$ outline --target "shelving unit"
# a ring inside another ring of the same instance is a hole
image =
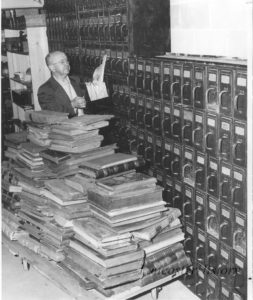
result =
[[[9,72],[10,86],[13,109],[13,118],[22,121],[26,121],[27,117],[27,113],[26,112],[32,109],[36,110],[40,110],[37,95],[37,91],[40,85],[50,77],[50,73],[45,63],[44,59],[48,52],[48,45],[46,31],[46,24],[44,15],[35,15],[31,16],[25,16],[26,24],[26,29],[5,29],[4,34],[6,41],[11,44],[12,40],[18,39],[20,35],[20,30],[21,30],[27,35],[28,51],[20,51],[7,46],[7,57]],[[31,81],[26,79],[25,76],[28,69],[31,75]],[[20,73],[21,77],[15,76],[16,73]]]

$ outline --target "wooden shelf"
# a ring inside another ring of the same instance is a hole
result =
[[[15,89],[11,90],[11,91],[19,95],[26,94],[31,94],[32,92],[32,90],[30,89]]]
[[[21,80],[14,78],[10,78],[10,80],[14,81],[23,85],[30,89],[32,88],[32,82],[29,82]]]
[[[29,55],[29,52],[23,52],[19,51],[7,50],[9,53],[19,54],[22,55],[27,55],[25,56]]]

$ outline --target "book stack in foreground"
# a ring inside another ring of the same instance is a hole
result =
[[[142,286],[183,270],[190,264],[190,260],[186,256],[181,242],[184,238],[179,218],[181,214],[180,210],[176,208],[168,208],[162,200],[162,189],[156,185],[156,179],[145,174],[137,173],[133,170],[97,180],[93,186],[88,191],[88,200],[94,217],[73,220],[74,237],[70,240],[69,247],[65,249],[66,257],[61,263],[66,268],[81,278],[87,278],[94,283],[96,289],[104,294],[115,294],[119,290],[127,289],[131,286]]]
[[[87,277],[97,285],[100,289],[104,289],[134,281],[135,281],[141,278],[144,255],[144,251],[138,248],[138,244],[132,241],[131,234],[130,232],[120,233],[93,217],[90,217],[73,221],[73,229],[75,233],[74,238],[71,239],[67,253],[67,260],[63,262],[74,272],[75,272],[81,277]]]
[[[162,188],[156,185],[156,179],[145,174],[136,172],[134,169],[130,171],[107,177],[96,181],[96,184],[93,189],[88,189],[88,198],[90,205],[92,211],[96,217],[113,228],[118,228],[122,230],[130,231],[144,228],[148,222],[153,222],[166,213],[165,203],[162,198]]]

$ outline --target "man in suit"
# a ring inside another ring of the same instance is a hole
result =
[[[45,59],[47,65],[51,72],[51,78],[38,88],[38,99],[42,110],[48,110],[60,112],[64,112],[68,113],[70,118],[77,115],[77,109],[81,108],[82,109],[86,106],[86,102],[90,100],[87,91],[88,90],[82,90],[77,82],[72,78],[68,76],[70,70],[70,66],[67,57],[63,52],[59,51],[55,51],[48,54]]]

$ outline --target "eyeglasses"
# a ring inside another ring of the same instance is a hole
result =
[[[50,65],[61,64],[69,64],[69,61],[65,59],[63,59],[59,61],[52,64]]]

